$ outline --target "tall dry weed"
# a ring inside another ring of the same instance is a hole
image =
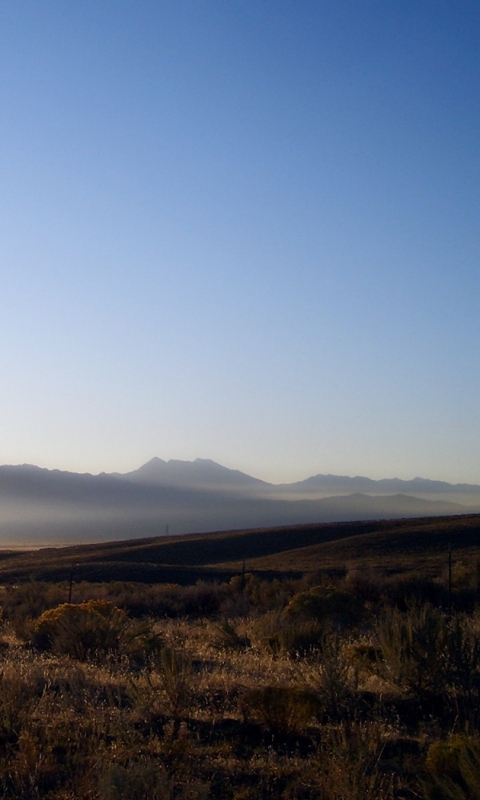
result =
[[[443,613],[432,606],[415,603],[409,606],[406,612],[402,612],[396,608],[387,609],[380,619],[377,629],[381,658],[378,666],[381,674],[399,688],[418,696],[426,693],[438,693],[445,689],[444,659],[447,634],[447,619]]]
[[[363,724],[347,722],[338,727],[329,728],[324,731],[315,766],[319,800],[394,800],[395,780],[391,774],[382,770],[381,761],[383,747],[382,732],[378,724]]]
[[[161,651],[160,672],[163,688],[169,705],[169,709],[173,716],[177,716],[188,709],[192,699],[193,679],[193,670],[191,658],[186,653],[174,648],[166,647]]]

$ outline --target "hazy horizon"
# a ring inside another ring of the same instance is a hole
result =
[[[353,522],[358,520],[448,516],[480,512],[480,486],[462,487],[413,481],[406,483],[393,479],[376,482],[364,477],[312,476],[304,482],[287,485],[269,484],[202,458],[194,462],[175,461],[165,462],[156,458],[131,473],[98,474],[51,471],[32,466],[0,466],[0,544],[36,542],[46,545],[61,542],[109,541],[170,535],[329,522]]]
[[[0,462],[95,474],[133,471],[157,454],[165,460],[205,458],[275,484],[299,481],[316,474],[435,480],[480,485],[479,366],[480,228],[480,5],[472,0],[387,3],[382,0],[264,0],[260,3],[210,0],[85,0],[81,3],[25,0],[0,4],[1,195],[0,206],[0,377]]]
[[[49,467],[27,462],[20,462],[16,464],[0,464],[0,467],[31,467],[56,472],[64,472],[72,474],[99,477],[103,475],[112,476],[127,476],[140,470],[144,467],[154,462],[161,462],[167,466],[171,464],[190,465],[201,462],[210,463],[217,467],[235,472],[239,472],[243,475],[276,487],[298,483],[314,477],[336,478],[353,480],[358,479],[365,479],[372,482],[389,481],[413,482],[417,479],[434,482],[443,480],[424,475],[413,475],[407,478],[401,478],[397,475],[386,475],[376,478],[364,474],[350,475],[327,472],[315,472],[295,479],[276,482],[260,476],[251,472],[246,472],[233,465],[228,466],[212,459],[199,456],[193,459],[164,459],[158,456],[154,456],[143,463],[136,465],[132,470],[128,469],[123,471],[113,470],[96,472],[91,470],[62,469],[58,467]],[[459,481],[454,483],[445,481],[453,486],[462,485],[480,486],[480,485],[470,481]]]
[[[412,472],[403,476],[395,473],[387,474],[369,474],[365,472],[349,473],[334,472],[328,469],[314,469],[308,473],[300,468],[294,470],[282,469],[281,473],[284,477],[276,479],[270,477],[266,471],[256,470],[253,465],[251,468],[238,466],[233,460],[229,463],[221,462],[213,458],[206,459],[232,470],[237,470],[251,477],[276,485],[293,483],[302,481],[316,475],[355,478],[360,477],[370,479],[374,481],[393,479],[409,482],[417,478],[434,481],[443,481],[452,485],[463,484],[480,485],[480,479],[452,480],[437,475],[423,474]],[[119,469],[114,466],[108,469],[100,468],[90,469],[86,466],[77,469],[74,465],[62,466],[52,463],[38,463],[22,460],[0,464],[0,466],[31,466],[49,470],[55,470],[97,476],[103,474],[111,474],[118,473],[122,475],[137,470],[152,459],[148,458],[143,463],[136,462]],[[173,457],[163,460],[167,463],[171,461],[179,461],[187,463],[192,463],[197,460],[204,460],[203,456],[195,457],[181,459]]]

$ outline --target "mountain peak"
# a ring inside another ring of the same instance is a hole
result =
[[[154,457],[135,471],[124,474],[123,478],[139,483],[160,484],[167,486],[179,486],[200,489],[238,491],[268,485],[261,481],[237,470],[233,470],[223,466],[210,459],[197,458],[193,461],[185,461],[172,459],[167,461]]]

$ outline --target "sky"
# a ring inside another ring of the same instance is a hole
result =
[[[27,464],[83,472],[130,471],[155,456],[167,459],[208,458],[272,482],[299,480],[317,473],[480,482],[480,5],[477,0],[43,0],[0,0],[0,464]]]

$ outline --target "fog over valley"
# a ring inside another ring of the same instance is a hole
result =
[[[294,524],[469,513],[480,510],[480,486],[464,484],[457,485],[417,478],[409,481],[390,479],[376,481],[363,477],[317,475],[297,483],[274,485],[204,459],[185,461],[154,458],[136,470],[125,474],[115,473],[94,475],[44,469],[32,465],[0,466],[0,542],[5,546],[44,545],[95,541]]]

